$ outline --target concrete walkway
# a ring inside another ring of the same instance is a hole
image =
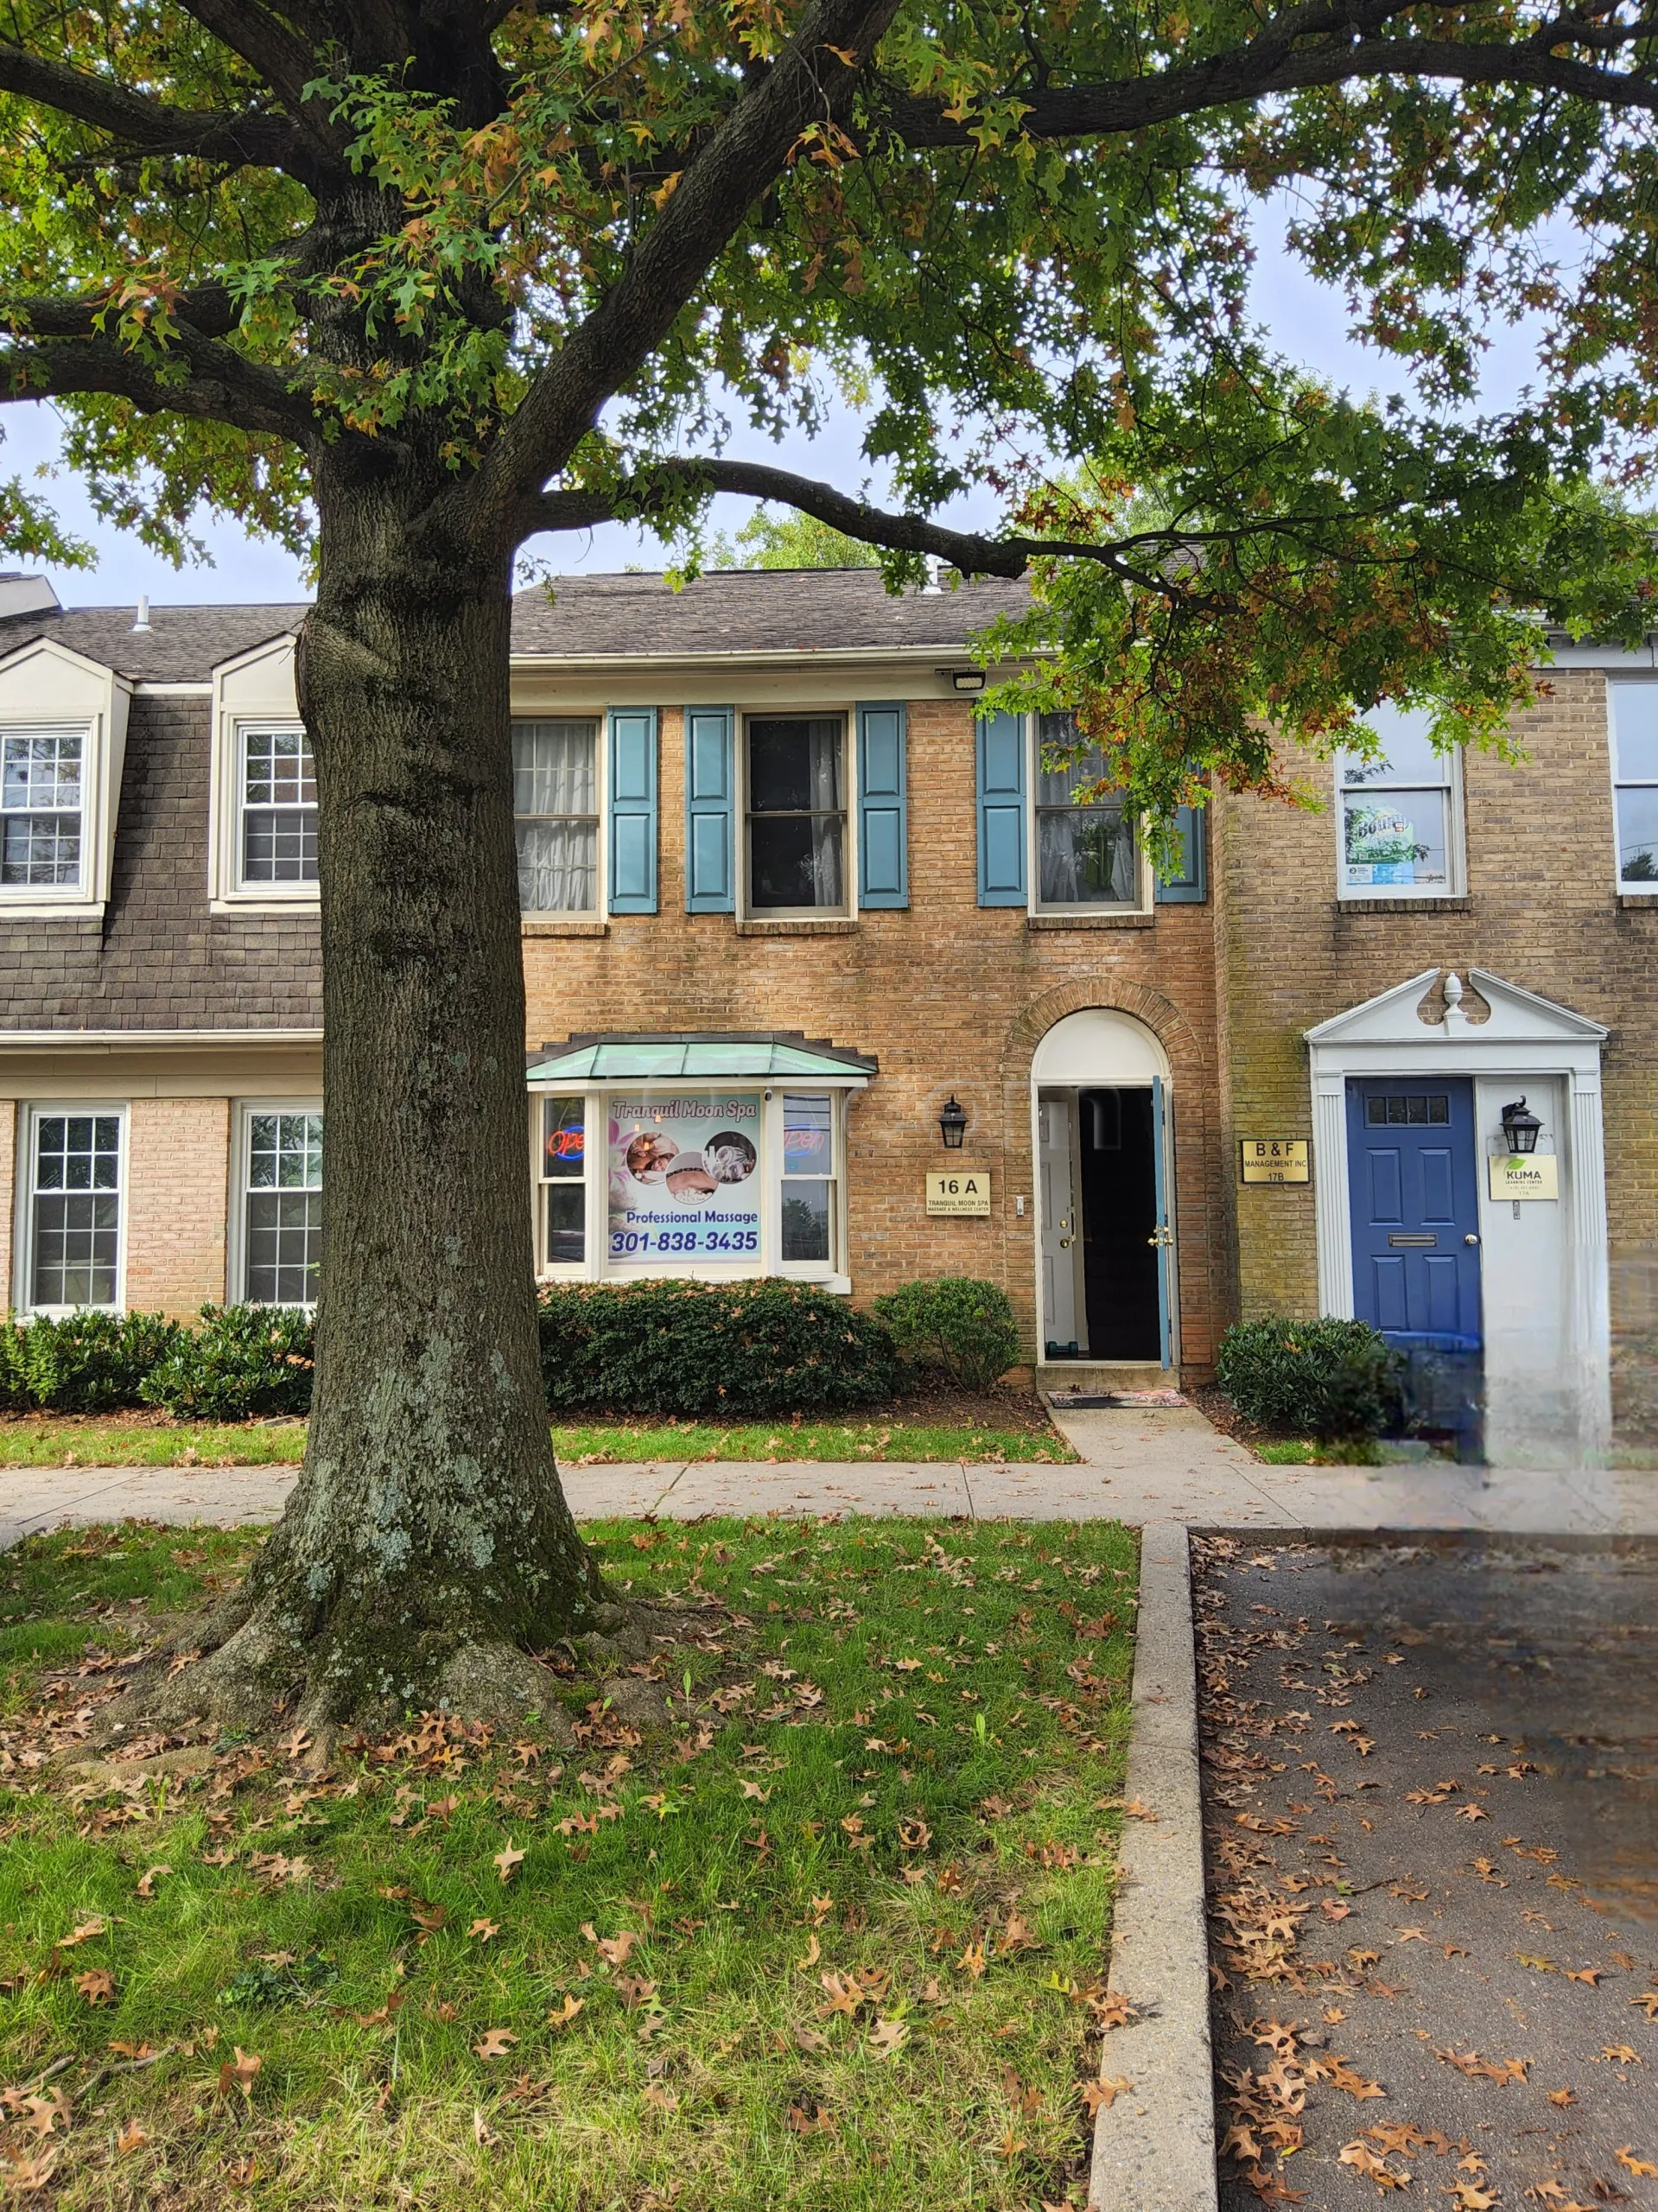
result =
[[[1376,1468],[1268,1466],[1255,1461],[1191,1408],[1085,1411],[1056,1417],[1083,1464],[841,1463],[649,1463],[563,1468],[562,1480],[576,1516],[658,1514],[688,1520],[708,1514],[865,1512],[1041,1519],[1112,1517],[1138,1527],[1157,1522],[1280,1531],[1349,1529],[1478,1529],[1567,1535],[1658,1535],[1658,1471],[1461,1468],[1440,1463]],[[296,1476],[292,1467],[0,1469],[0,1548],[31,1530],[137,1516],[170,1523],[260,1524],[277,1516]]]

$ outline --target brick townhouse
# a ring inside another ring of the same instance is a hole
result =
[[[1160,884],[1120,807],[1072,803],[1073,772],[1045,769],[1042,728],[974,712],[981,680],[965,641],[1021,588],[992,582],[888,597],[871,571],[714,574],[675,594],[656,575],[571,577],[518,601],[514,631],[513,739],[527,1007],[525,1124],[540,1272],[548,1279],[787,1275],[864,1299],[918,1275],[977,1274],[1006,1285],[1043,1380],[1203,1376],[1238,1311],[1359,1312],[1399,1338],[1434,1414],[1468,1431],[1483,1378],[1489,1449],[1548,1458],[1605,1448],[1614,1350],[1624,1412],[1646,1418],[1658,1175],[1648,935],[1658,917],[1658,662],[1566,649],[1549,700],[1525,719],[1526,765],[1435,760],[1406,717],[1388,723],[1387,764],[1348,774],[1300,763],[1327,801],[1321,814],[1231,797],[1182,820],[1184,873]],[[313,779],[292,678],[300,605],[64,609],[41,579],[0,578],[0,1265],[16,1312],[104,1305],[188,1313],[206,1300],[314,1297],[324,1174]]]

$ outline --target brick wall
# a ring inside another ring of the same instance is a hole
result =
[[[191,1319],[203,1302],[223,1303],[226,1281],[226,1200],[229,1166],[230,1101],[219,1098],[135,1098],[130,1105],[126,1230],[126,1305],[130,1311],[162,1311],[180,1319]]]
[[[1514,725],[1527,758],[1516,766],[1474,752],[1464,761],[1468,894],[1421,904],[1337,902],[1331,769],[1303,757],[1286,765],[1324,798],[1325,811],[1310,814],[1249,797],[1217,800],[1214,857],[1231,1128],[1248,1135],[1312,1135],[1305,1029],[1426,969],[1482,967],[1610,1027],[1603,1057],[1616,1401],[1621,1421],[1658,1421],[1658,905],[1618,903],[1604,676],[1598,670],[1551,671],[1552,695]],[[1312,1185],[1234,1188],[1242,1310],[1312,1313],[1317,1304],[1313,1197]]]
[[[660,912],[657,917],[612,917],[605,936],[527,936],[524,950],[530,1046],[591,1030],[794,1029],[878,1055],[880,1072],[849,1114],[848,1208],[854,1294],[861,1301],[907,1279],[945,1273],[981,1274],[1006,1286],[1033,1345],[1036,1266],[1030,1074],[1036,1041],[1062,1015],[1089,1007],[1121,1007],[1147,1020],[1161,1039],[1172,1068],[1183,1354],[1194,1370],[1206,1365],[1226,1303],[1223,1173],[1216,1076],[1212,931],[1208,906],[1171,905],[1134,926],[1032,927],[1023,912],[977,906],[975,742],[970,709],[955,700],[913,702],[909,710],[910,908],[859,914],[849,925],[740,925],[731,916],[683,913],[683,742],[680,712],[665,709],[660,725]],[[929,1219],[923,1208],[924,1173],[943,1164],[936,1117],[953,1090],[970,1116],[961,1163],[990,1168],[994,1210],[989,1221]]]

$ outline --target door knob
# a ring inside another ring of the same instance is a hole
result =
[[[1074,1240],[1069,1236],[1060,1236],[1059,1244],[1061,1249],[1070,1249]]]
[[[1164,1247],[1172,1245],[1174,1240],[1171,1230],[1166,1227],[1159,1227],[1147,1240],[1148,1245],[1155,1247]]]
[[[1477,1234],[1471,1232],[1464,1235],[1464,1244],[1471,1247],[1477,1246],[1480,1241]]]

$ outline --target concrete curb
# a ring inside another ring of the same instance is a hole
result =
[[[1187,1531],[1181,1522],[1159,1522],[1143,1529],[1127,1794],[1157,1816],[1128,1823],[1114,1926],[1109,1988],[1135,2005],[1142,2017],[1104,2037],[1102,2075],[1133,2085],[1097,2113],[1089,2185],[1092,2212],[1215,2212],[1217,2183],[1195,1660]]]

